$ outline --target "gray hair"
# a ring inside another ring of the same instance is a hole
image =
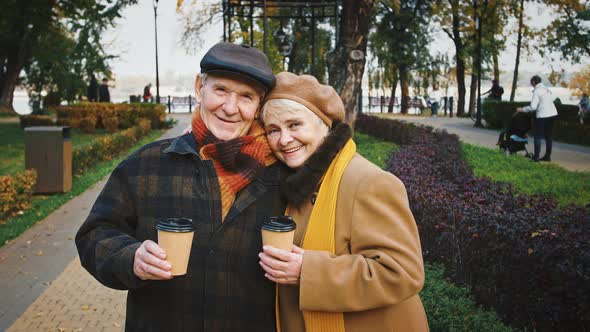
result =
[[[318,116],[309,109],[309,108],[302,104],[295,101],[288,99],[282,98],[280,99],[272,99],[267,101],[262,107],[260,117],[262,122],[264,122],[264,111],[267,107],[271,107],[277,109],[289,109],[299,111],[305,111],[310,112],[314,115],[316,120],[321,126],[321,128],[325,128],[327,133],[330,129],[329,126]]]

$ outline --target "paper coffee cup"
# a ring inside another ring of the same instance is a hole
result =
[[[288,216],[278,216],[274,217],[271,217],[260,226],[262,235],[263,246],[268,245],[291,252],[296,225],[292,218]]]
[[[191,219],[183,218],[168,218],[160,220],[156,225],[156,228],[158,232],[158,245],[164,249],[166,253],[166,259],[171,265],[171,272],[173,276],[177,276],[186,274],[188,265],[195,228]]]

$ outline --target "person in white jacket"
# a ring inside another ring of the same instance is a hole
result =
[[[554,102],[554,98],[550,90],[541,83],[541,79],[537,74],[530,79],[531,84],[534,88],[531,103],[530,105],[523,108],[517,108],[517,112],[536,112],[535,125],[534,152],[533,161],[551,161],[552,141],[552,134],[553,124],[558,114]],[[541,138],[544,137],[546,144],[546,150],[545,155],[541,158],[539,158],[541,147]]]
[[[443,93],[439,88],[439,87],[438,83],[435,83],[432,90],[429,95],[429,101],[431,105],[431,116],[436,118],[440,103],[443,97]]]

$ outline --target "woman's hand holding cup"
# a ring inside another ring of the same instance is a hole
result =
[[[292,250],[290,252],[270,246],[263,246],[263,252],[259,254],[260,264],[266,273],[265,272],[265,277],[274,282],[287,285],[298,285],[300,281],[300,277],[302,265],[304,250],[296,245],[292,245]]]

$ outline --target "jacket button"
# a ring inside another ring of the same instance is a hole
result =
[[[198,176],[200,175],[200,173],[198,169],[195,169],[195,175]]]

